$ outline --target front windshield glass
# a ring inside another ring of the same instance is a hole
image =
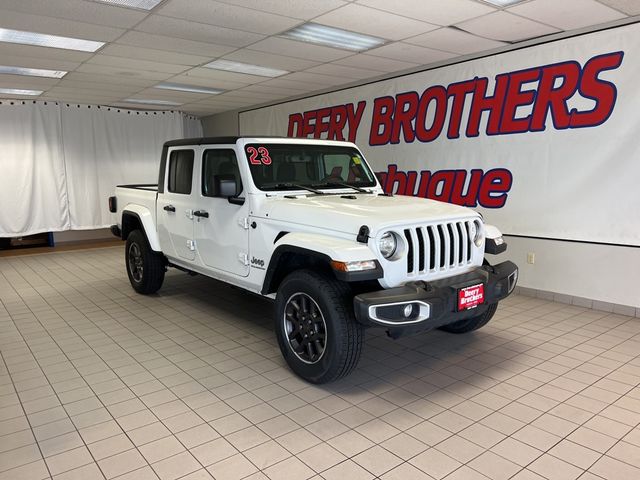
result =
[[[288,190],[299,190],[301,185],[314,188],[345,188],[344,183],[356,187],[372,187],[376,185],[375,177],[357,150],[351,147],[322,145],[286,144],[250,144],[245,147],[247,158],[255,185],[263,191]]]

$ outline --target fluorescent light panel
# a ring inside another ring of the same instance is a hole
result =
[[[98,2],[130,8],[145,10],[150,10],[159,4],[162,0],[93,0]]]
[[[69,72],[65,71],[60,71],[43,69],[27,68],[11,66],[4,66],[0,65],[0,74],[20,75],[27,76],[31,76],[53,78],[62,78]]]
[[[482,0],[486,3],[488,3],[498,7],[505,7],[513,5],[520,3],[521,3],[525,0]]]
[[[271,68],[255,65],[219,59],[203,66],[207,68],[218,70],[228,71],[272,78],[287,74],[289,71]]]
[[[32,96],[36,96],[41,95],[44,91],[36,90],[17,89],[9,88],[0,88],[0,94],[17,95]]]
[[[126,99],[122,101],[127,103],[144,104],[149,105],[172,106],[178,106],[182,104],[180,103],[165,100],[149,99]]]
[[[221,89],[210,88],[177,83],[165,82],[157,85],[154,88],[194,93],[210,94],[215,95],[225,91]]]
[[[5,42],[9,43],[30,45],[71,50],[90,52],[94,52],[103,46],[106,43],[102,42],[38,33],[0,28],[0,42]]]
[[[382,38],[356,33],[341,29],[313,23],[307,23],[283,33],[281,36],[289,39],[301,41],[354,51],[365,51],[379,46],[384,44],[386,40]]]

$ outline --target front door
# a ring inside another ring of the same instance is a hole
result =
[[[158,194],[156,210],[157,214],[158,233],[163,251],[170,257],[191,261],[195,260],[195,246],[193,237],[194,221],[193,210],[195,201],[194,170],[195,153],[193,149],[176,149],[169,153],[166,175],[166,185],[163,193]]]
[[[201,173],[202,180],[199,188],[197,214],[194,221],[194,233],[198,254],[203,264],[210,268],[244,277],[249,275],[248,253],[249,233],[248,217],[249,211],[248,201],[240,205],[238,201],[231,203],[228,198],[220,196],[220,182],[234,179],[237,185],[236,194],[241,198],[243,188],[236,153],[232,146],[215,147],[205,149],[202,156]]]

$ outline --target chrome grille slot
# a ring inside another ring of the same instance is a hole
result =
[[[451,270],[464,267],[471,262],[473,254],[473,248],[469,225],[472,220],[443,223],[404,229],[404,233],[407,243],[407,273],[418,275]]]

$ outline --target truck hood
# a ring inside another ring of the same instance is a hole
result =
[[[296,224],[313,226],[346,233],[357,233],[360,226],[365,225],[369,227],[372,237],[382,228],[433,222],[442,219],[453,220],[478,216],[477,213],[468,208],[433,200],[406,196],[396,196],[390,197],[373,194],[359,194],[346,193],[338,194],[299,196],[295,198],[286,198],[281,196],[268,198],[263,205],[262,214],[271,219]]]

